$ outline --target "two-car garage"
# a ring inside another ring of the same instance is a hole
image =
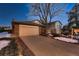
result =
[[[12,29],[13,35],[18,36],[26,36],[39,35],[39,28],[41,27],[37,25],[32,23],[26,22],[13,22],[12,25]]]

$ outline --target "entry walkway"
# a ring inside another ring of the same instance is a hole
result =
[[[27,37],[20,37],[21,39],[24,43],[35,55],[40,56],[64,56],[62,55],[67,56],[71,56],[69,55],[73,56],[77,55],[75,56],[79,55],[79,44],[73,44],[64,42],[57,40],[46,37],[42,36],[31,36]]]

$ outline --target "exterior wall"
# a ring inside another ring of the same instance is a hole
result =
[[[71,33],[72,35],[79,34],[79,28],[76,29],[74,28],[73,27]]]
[[[78,17],[79,11],[79,4],[75,4],[74,8],[69,12],[72,14],[69,14],[69,28],[76,27],[78,26],[79,22],[79,15]],[[77,13],[78,13],[78,14],[77,15]]]
[[[69,21],[72,22],[73,22],[77,19],[73,18]]]
[[[48,32],[54,34],[52,33],[57,34],[61,34],[61,24],[59,22],[55,22],[57,23],[52,24],[49,26],[48,27]]]
[[[74,32],[79,32],[79,29],[74,29]]]
[[[55,25],[55,29],[57,34],[61,34],[61,24],[58,22],[56,22]]]
[[[19,36],[26,36],[35,35],[39,35],[39,26],[35,26],[27,25],[19,25]]]
[[[73,9],[70,11],[74,13],[76,12],[76,7],[75,9],[76,5],[75,5]]]
[[[39,27],[39,34],[42,35],[46,35],[46,28],[42,27]]]
[[[49,31],[53,32],[51,33],[56,33],[55,24],[53,24],[49,26],[50,28],[49,27],[50,30]]]
[[[20,24],[14,24],[16,23],[12,24],[12,32],[13,36],[17,37],[22,36],[26,36],[35,35],[39,35],[39,26],[26,25]]]
[[[19,36],[19,24],[12,24],[12,30],[13,36]]]

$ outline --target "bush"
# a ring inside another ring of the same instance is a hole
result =
[[[59,34],[53,33],[51,34],[55,37],[60,37],[62,35]]]

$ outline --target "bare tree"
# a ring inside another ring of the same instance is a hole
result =
[[[51,22],[53,17],[57,16],[57,15],[61,14],[62,10],[63,12],[66,6],[66,4],[61,4],[63,5],[57,4],[51,3],[53,4],[49,3],[38,3],[36,4],[31,4],[32,7],[31,10],[32,15],[35,16],[40,17],[38,18],[40,23],[44,25],[45,25]]]

